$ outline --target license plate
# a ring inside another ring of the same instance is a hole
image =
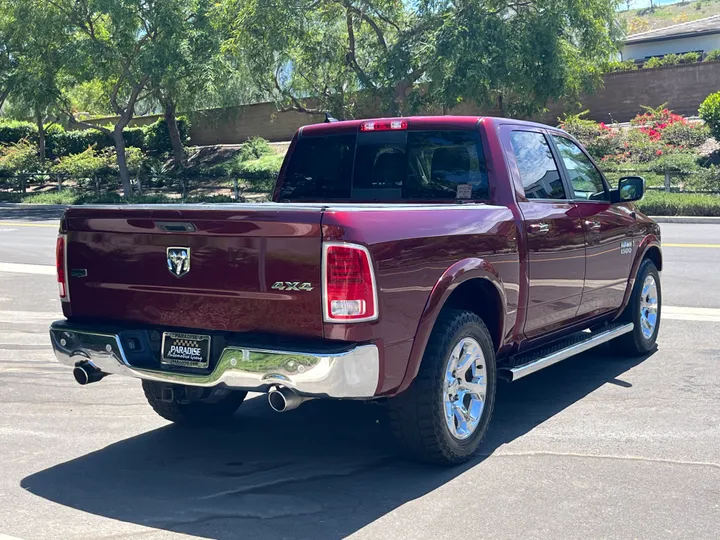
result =
[[[207,368],[209,365],[211,336],[179,333],[163,332],[162,351],[162,357],[161,362],[164,364],[195,368]]]

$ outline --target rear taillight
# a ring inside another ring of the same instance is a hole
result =
[[[57,239],[56,250],[56,264],[58,288],[60,299],[63,301],[69,301],[69,295],[67,279],[67,255],[66,251],[67,247],[67,236],[63,234],[60,234]]]
[[[378,307],[377,292],[373,268],[369,252],[364,246],[342,243],[324,243],[323,248],[323,288],[324,296],[323,300],[324,318],[325,322],[360,322],[378,319]]]
[[[368,121],[360,124],[360,131],[366,132],[373,131],[407,130],[408,126],[407,121],[403,120],[382,120],[378,121]]]

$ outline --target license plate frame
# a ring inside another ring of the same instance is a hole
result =
[[[200,369],[208,369],[210,360],[212,339],[210,335],[203,335],[178,332],[163,332],[161,348],[161,364],[169,366],[182,367]]]

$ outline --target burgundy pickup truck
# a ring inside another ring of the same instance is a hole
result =
[[[215,422],[232,416],[249,391],[267,393],[271,408],[287,412],[309,399],[383,400],[387,405],[392,426],[408,453],[428,461],[456,463],[469,459],[480,445],[493,412],[498,377],[513,381],[612,339],[613,352],[640,355],[653,350],[660,325],[662,260],[659,227],[633,206],[645,191],[642,177],[623,178],[614,190],[582,147],[565,132],[547,126],[508,119],[465,117],[417,117],[323,123],[300,128],[291,145],[269,204],[70,207],[63,217],[57,245],[58,284],[65,320],[53,323],[50,332],[57,359],[72,368],[79,384],[95,383],[110,374],[139,378],[151,407],[167,420],[189,423]]]

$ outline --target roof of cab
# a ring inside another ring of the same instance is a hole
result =
[[[396,119],[406,120],[408,124],[408,130],[441,129],[475,129],[481,122],[486,124],[497,125],[505,123],[555,129],[550,126],[538,123],[505,118],[474,116],[449,116],[423,116],[370,118],[354,120],[326,122],[304,126],[298,132],[299,136],[310,136],[336,134],[347,134],[359,132],[361,124],[372,121]]]

